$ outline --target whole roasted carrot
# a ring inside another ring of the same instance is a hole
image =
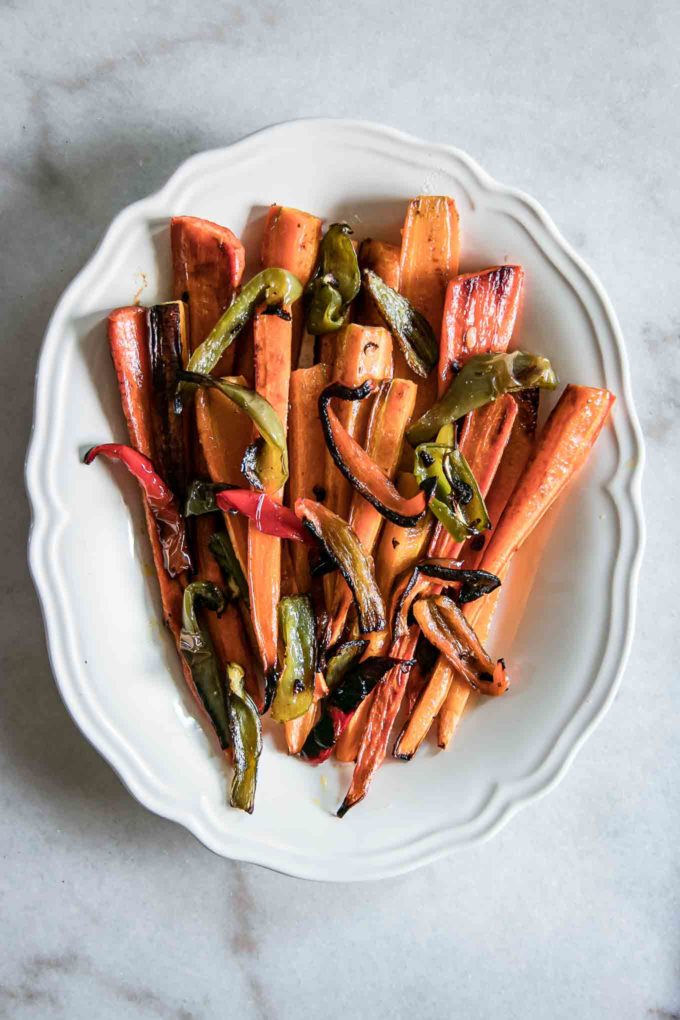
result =
[[[453,199],[443,196],[420,195],[409,203],[402,234],[399,281],[399,290],[428,321],[438,338],[441,326],[445,295],[450,280],[457,275],[460,246],[458,213]],[[435,370],[425,380],[413,375],[399,351],[395,358],[396,375],[418,382],[418,390],[414,417],[418,418],[435,403],[437,391],[437,378]]]
[[[137,307],[123,307],[109,314],[107,328],[109,345],[117,377],[123,412],[132,446],[152,461],[155,456],[151,399],[152,386],[148,342],[147,310]],[[177,642],[181,628],[183,579],[170,577],[164,567],[163,553],[156,524],[145,500],[144,505],[147,527],[155,569],[159,585],[164,620]]]
[[[189,309],[191,352],[199,346],[228,307],[241,281],[245,266],[245,251],[239,239],[227,228],[203,219],[187,216],[179,216],[171,219],[171,237],[173,272],[173,297],[186,301]],[[234,351],[230,349],[216,368],[217,374],[229,375],[233,367]]]
[[[546,423],[523,475],[518,481],[482,560],[483,569],[489,569],[503,580],[506,576],[513,556],[584,464],[612,408],[615,398],[609,391],[581,386],[568,385]],[[438,742],[442,748],[448,745],[466,702],[457,683],[452,685],[439,717]],[[486,638],[497,601],[495,594],[470,605],[465,614],[483,642]]]
[[[367,379],[383,380],[392,377],[392,340],[388,331],[380,327],[363,327],[351,322],[336,334],[335,345],[335,357],[332,374],[333,380],[341,381],[352,387],[359,385]],[[325,505],[346,520],[348,515],[352,492],[351,485],[336,467],[331,456],[327,451],[324,488],[326,492]],[[372,400],[343,402],[337,412],[338,417],[350,435],[362,443],[365,437]]]
[[[367,430],[366,451],[387,477],[393,478],[398,465],[404,433],[412,414],[416,395],[416,385],[406,380],[392,380],[383,384],[375,400]],[[356,491],[352,497],[349,518],[349,523],[366,551],[372,553],[379,534],[383,519],[378,511]],[[344,581],[338,577],[330,610],[331,620],[328,641],[330,646],[340,639],[352,601],[352,595]]]
[[[371,239],[365,239],[361,244],[359,250],[359,264],[361,269],[369,269],[378,274],[387,285],[395,290],[399,290],[400,254],[400,247],[379,240]],[[372,298],[363,291],[357,314],[356,321],[362,324],[380,326],[384,324],[383,320]],[[400,351],[395,349],[395,377],[401,377],[406,364]]]
[[[248,526],[248,574],[252,621],[265,673],[274,669],[277,659],[278,622],[277,615],[281,581],[281,540],[259,530],[252,520]],[[285,432],[287,428],[293,333],[292,309],[284,307],[282,315],[266,314],[264,307],[255,314],[253,327],[255,388],[276,410]],[[275,205],[268,214],[262,246],[263,269],[272,265],[271,259],[276,258],[278,266],[296,275],[308,273],[310,221],[316,219],[296,211],[291,215]],[[276,497],[280,502],[284,492],[279,492]]]
[[[447,388],[458,365],[472,355],[507,350],[513,331],[523,288],[524,272],[521,266],[506,265],[494,267],[479,272],[460,275],[449,282],[445,297],[438,371],[438,388],[440,396]]]

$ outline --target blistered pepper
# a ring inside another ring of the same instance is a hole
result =
[[[441,430],[435,443],[423,443],[415,449],[414,474],[421,487],[435,481],[435,488],[427,506],[458,543],[491,527],[484,501],[474,476],[463,454],[455,444],[455,426],[448,425]]]
[[[442,427],[459,419],[471,411],[488,403],[505,394],[536,387],[552,390],[557,387],[557,378],[549,360],[545,357],[522,351],[515,351],[511,353],[495,353],[475,355],[469,358],[453,379],[444,396],[407,430],[407,440],[413,446],[432,440]]]
[[[316,664],[316,622],[311,600],[307,594],[283,597],[278,604],[279,625],[285,650],[282,670],[278,678],[271,708],[271,716],[275,721],[286,722],[305,714],[313,701]]]
[[[228,722],[231,745],[233,749],[233,775],[230,793],[230,804],[249,813],[253,812],[259,761],[262,749],[262,731],[261,722],[255,703],[245,689],[244,672],[241,666],[235,663],[228,663],[226,669],[226,698]]]
[[[269,402],[254,390],[225,379],[218,379],[211,376],[187,371],[179,374],[180,380],[203,387],[216,389],[246,413],[258,430],[263,442],[257,440],[247,448],[241,469],[249,483],[259,491],[276,492],[285,485],[289,474],[286,436],[279,416]]]
[[[204,374],[210,374],[224,353],[231,345],[252,316],[258,305],[264,302],[269,310],[275,312],[293,304],[302,294],[301,284],[293,274],[280,268],[269,268],[260,272],[244,286],[206,338],[194,352],[187,366],[188,371]],[[177,392],[176,409],[181,412],[183,397],[192,384],[181,381]]]
[[[90,449],[84,457],[84,462],[89,465],[100,455],[112,460],[120,460],[139,482],[145,494],[147,502],[156,522],[163,555],[164,565],[169,575],[173,577],[191,569],[191,561],[187,545],[184,521],[171,490],[156,471],[150,459],[128,445],[111,443],[98,445]]]
[[[361,285],[361,276],[356,252],[350,239],[351,229],[346,222],[330,225],[321,242],[319,260],[316,270],[306,289],[307,304],[306,325],[308,332],[313,335],[321,335],[339,330],[345,324],[347,307],[358,293]]]
[[[363,282],[392,336],[396,339],[409,367],[415,373],[423,378],[427,377],[437,363],[439,355],[439,347],[432,327],[425,317],[402,295],[392,288],[376,273],[370,269],[363,269]]]
[[[196,609],[201,604],[207,608],[219,612],[224,611],[224,595],[215,584],[205,581],[196,581],[189,584],[184,591],[182,629],[180,635],[179,648],[188,666],[199,698],[212,723],[222,748],[228,748],[230,740],[226,698],[221,679],[217,658],[208,633],[200,627]]]
[[[249,594],[248,585],[228,534],[225,530],[213,532],[208,541],[209,549],[219,566],[224,577],[229,596],[233,599],[243,599],[245,603],[249,605]]]

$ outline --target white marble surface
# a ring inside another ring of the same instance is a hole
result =
[[[672,571],[680,569],[677,528],[680,369],[678,139],[680,9],[675,0],[530,2],[328,4],[317,2],[185,3],[9,0],[0,6],[4,58],[0,66],[2,252],[0,451],[3,499],[0,724],[0,1016],[21,1020],[252,1017],[419,1017],[669,1020],[680,1016],[678,901],[680,694],[677,682],[679,611]],[[608,716],[556,791],[517,817],[493,842],[403,878],[365,886],[312,885],[215,858],[183,831],[139,808],[69,720],[51,680],[39,613],[23,558],[29,518],[20,473],[30,426],[34,363],[50,309],[118,209],[157,187],[184,157],[280,119],[323,114],[362,116],[468,149],[492,174],[535,195],[601,277],[618,311],[630,351],[636,396],[648,446],[645,498],[650,527],[635,646],[624,685]]]

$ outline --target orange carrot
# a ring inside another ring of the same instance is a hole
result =
[[[380,327],[363,327],[351,322],[336,334],[333,379],[344,382],[349,386],[357,386],[367,379],[381,380],[392,377],[392,340],[388,331]],[[328,451],[326,457],[325,483],[326,497],[323,503],[346,521],[352,494],[351,485],[335,465]],[[372,400],[358,401],[344,401],[336,414],[350,435],[363,444]]]
[[[517,406],[511,396],[507,395],[469,415],[461,441],[461,448],[469,463],[483,496],[488,492],[508,442],[517,413]],[[448,692],[453,674],[451,666],[441,655],[430,679],[424,686],[415,709],[397,740],[394,751],[396,757],[408,759],[414,755],[428,731]],[[440,526],[435,531],[428,553],[432,557],[459,557],[463,543],[458,543]]]
[[[461,275],[450,281],[447,288],[443,315],[438,372],[439,396],[447,389],[457,365],[473,355],[506,350],[513,332],[523,286],[524,272],[521,266],[504,265],[491,268],[480,272]]]
[[[289,442],[290,473],[289,486],[289,505],[293,508],[298,498],[311,498],[322,500],[325,472],[325,444],[318,413],[318,397],[328,382],[329,371],[326,365],[321,364],[292,372],[290,383]],[[292,553],[297,590],[302,594],[311,591],[308,550],[302,543],[294,543]]]
[[[245,266],[245,251],[239,239],[226,227],[196,217],[181,216],[171,219],[171,237],[173,268],[173,296],[186,302],[189,308],[190,342],[192,352],[200,345],[229,305],[241,281]],[[225,354],[216,368],[216,373],[227,375],[232,371],[234,353],[230,348]]]
[[[399,290],[400,252],[399,247],[379,240],[365,239],[361,244],[359,250],[359,263],[362,270],[366,268],[373,270],[378,275],[393,289]],[[363,324],[382,326],[384,322],[371,297],[363,292],[356,319]],[[406,365],[403,355],[395,348],[394,354],[395,362],[395,377],[403,377],[402,373]]]
[[[416,385],[406,380],[393,380],[383,384],[375,400],[367,431],[366,452],[386,476],[392,479],[397,469],[404,433],[412,414],[416,395]],[[350,508],[349,523],[362,544],[366,552],[372,553],[379,534],[383,519],[378,511],[358,493],[354,492]],[[337,578],[333,602],[330,610],[331,624],[328,640],[330,646],[340,639],[352,600],[352,594],[342,578]]]
[[[438,337],[441,326],[445,295],[449,282],[458,272],[459,248],[459,218],[453,198],[438,196],[420,196],[409,203],[402,234],[399,283],[401,292],[428,321]],[[395,358],[396,371],[398,375],[418,382],[418,394],[413,417],[418,418],[435,403],[437,388],[437,374],[434,369],[426,380],[413,375],[400,352]]]
[[[536,445],[524,473],[517,483],[482,560],[483,569],[496,573],[502,580],[506,577],[513,556],[584,464],[609,414],[615,398],[609,391],[581,386],[568,385],[550,416]],[[447,747],[465,705],[457,683],[453,685],[439,715],[438,742],[441,747]],[[497,602],[494,594],[469,605],[465,614],[481,639],[485,641]]]
[[[261,532],[253,521],[248,522],[248,576],[252,621],[265,673],[273,669],[277,660],[278,622],[277,613],[281,582],[281,544],[278,538]],[[255,315],[253,325],[255,388],[272,406],[277,413],[285,431],[287,427],[293,329],[291,309],[283,309],[290,315],[288,319],[268,314],[261,308]],[[276,265],[297,275],[308,273],[310,238],[315,218],[296,211],[284,211],[275,206],[269,211],[262,248],[262,263],[265,268],[273,265],[272,259],[276,259]],[[281,491],[275,497],[280,500],[283,495]]]

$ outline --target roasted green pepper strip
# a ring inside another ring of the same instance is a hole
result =
[[[249,592],[248,585],[241,568],[238,558],[235,553],[227,531],[217,531],[208,539],[208,545],[223,574],[229,595],[233,599],[242,599],[249,607]]]
[[[233,342],[250,319],[258,305],[263,301],[269,309],[292,305],[302,295],[302,287],[298,279],[291,273],[281,268],[269,268],[260,272],[244,286],[204,341],[194,352],[187,367],[190,372],[210,374],[223,354]],[[181,412],[183,397],[191,384],[182,381],[178,388],[176,399],[176,410]]]
[[[220,677],[217,659],[209,636],[200,626],[197,615],[197,605],[201,605],[218,612],[223,611],[225,604],[223,594],[216,585],[205,581],[194,581],[185,588],[183,598],[183,616],[179,647],[188,666],[199,698],[211,720],[222,748],[229,747],[229,731],[226,700]]]
[[[179,373],[180,380],[203,387],[216,389],[234,403],[248,415],[260,433],[263,443],[257,441],[249,446],[243,459],[242,470],[249,483],[259,491],[276,492],[285,485],[289,474],[286,436],[278,414],[267,400],[255,391],[233,382],[198,373],[188,371]]]
[[[316,657],[316,623],[311,600],[307,594],[281,598],[278,607],[279,622],[285,650],[283,667],[279,677],[271,709],[272,718],[279,722],[289,721],[305,714],[313,700]]]
[[[334,690],[342,680],[348,670],[356,664],[367,649],[369,642],[363,638],[346,642],[332,649],[329,655],[325,672],[325,681],[329,691]]]
[[[337,565],[352,593],[357,609],[359,630],[362,634],[386,629],[386,622],[384,601],[376,582],[373,558],[364,549],[354,531],[343,519],[321,504],[309,499],[297,499],[295,506],[295,513],[319,540],[323,546],[328,558]]]
[[[438,361],[439,347],[432,327],[425,317],[402,295],[385,283],[379,275],[370,269],[363,269],[363,281],[388,329],[397,341],[408,365],[414,373],[424,378],[428,376]]]
[[[232,489],[233,486],[226,484],[217,484],[200,480],[195,480],[188,486],[184,510],[184,517],[199,516],[206,513],[217,512],[219,508],[216,502],[216,494],[221,491]]]
[[[233,750],[233,766],[234,770],[230,793],[230,804],[249,813],[253,812],[259,761],[262,749],[262,731],[260,718],[255,704],[245,689],[243,668],[235,663],[228,663],[226,669],[227,711],[230,737]]]
[[[306,324],[308,332],[313,335],[320,335],[338,330],[345,324],[347,307],[358,293],[361,285],[361,277],[357,256],[350,239],[351,229],[347,223],[338,223],[330,226],[321,242],[319,260],[316,270],[307,287],[307,305]]]
[[[536,387],[552,390],[557,387],[557,378],[548,358],[521,351],[515,351],[509,354],[500,353],[482,354],[471,357],[453,379],[446,393],[438,402],[407,430],[407,440],[413,446],[432,440],[443,426],[459,419],[471,411],[493,401],[502,395]]]
[[[458,543],[491,527],[485,504],[474,476],[461,451],[455,445],[455,426],[449,425],[441,430],[435,444],[423,443],[416,448],[415,455],[414,474],[421,486],[430,479],[436,479],[436,486],[428,507]]]

